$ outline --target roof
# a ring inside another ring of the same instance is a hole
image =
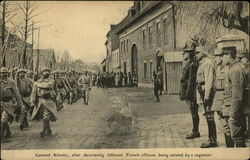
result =
[[[118,28],[116,33],[118,34],[125,30],[127,28],[136,21],[142,16],[149,11],[153,9],[161,3],[163,2],[159,1],[151,1],[153,2],[149,4],[145,9],[140,12],[136,13],[134,17],[131,19],[129,19],[129,15],[128,15],[124,18],[128,17],[127,23],[126,23],[119,28]]]

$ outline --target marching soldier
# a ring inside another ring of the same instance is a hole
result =
[[[28,78],[33,81],[34,81],[34,72],[31,70],[29,70],[26,74],[26,78]]]
[[[8,78],[8,69],[4,67],[2,67],[0,71],[0,91],[1,95],[0,98],[1,116],[1,137],[4,137],[4,133],[6,138],[11,136],[11,133],[10,128],[8,122],[12,123],[13,119],[15,115],[15,109],[17,108],[21,108],[22,104],[20,96],[17,90],[14,82],[9,79]],[[16,101],[16,104],[14,104],[12,100],[14,97]]]
[[[61,77],[63,73],[61,72],[63,71],[59,71],[58,70],[54,71],[55,80],[56,90],[57,88],[56,104],[58,109],[61,110],[64,106],[63,107],[63,102],[66,96],[68,89],[68,88],[63,77]]]
[[[25,77],[26,70],[24,69],[19,69],[17,72],[16,83],[17,89],[19,92],[21,96],[21,98],[23,105],[21,109],[21,119],[20,130],[24,130],[22,129],[28,127],[28,119],[27,121],[28,112],[30,109],[30,96],[32,91],[33,85],[33,83],[31,79]]]
[[[215,80],[215,68],[213,63],[211,59],[206,56],[208,55],[206,55],[201,47],[196,47],[196,57],[199,64],[199,67],[198,67],[196,80],[198,93],[197,98],[197,103],[203,107],[205,112],[204,115],[205,115],[208,127],[208,142],[204,143],[199,147],[204,148],[216,147],[217,145],[217,138],[216,127],[214,117],[214,111],[211,110],[211,106],[214,98],[215,88],[215,84],[214,86]]]
[[[85,104],[88,105],[89,96],[89,92],[91,89],[90,85],[91,81],[91,79],[89,75],[88,76],[87,71],[85,71],[84,75],[81,76],[78,81],[78,84],[81,89],[83,98]]]
[[[77,82],[76,77],[75,79],[70,71],[68,74],[68,79],[67,79],[70,86],[72,90],[71,91],[69,94],[68,101],[69,104],[73,104],[73,103],[76,99],[77,93],[77,89],[76,91],[77,87]]]
[[[236,61],[236,47],[224,47],[223,50],[223,63],[229,65],[229,69],[225,79],[226,84],[224,96],[224,106],[225,112],[223,109],[223,115],[229,115],[229,119],[228,123],[230,130],[231,136],[233,140],[235,148],[236,147],[246,147],[244,136],[243,117],[243,113],[246,101],[247,101],[246,92],[245,88],[247,88],[247,81],[246,74],[243,67],[240,63]]]
[[[180,85],[181,83],[180,93],[179,91],[180,100],[181,100],[185,101],[190,110],[192,118],[192,122],[193,126],[192,131],[189,135],[188,133],[185,138],[188,139],[192,139],[200,137],[199,126],[199,122],[198,105],[196,101],[195,86],[197,70],[197,66],[195,61],[194,58],[194,52],[195,50],[191,48],[185,48],[183,53],[183,57],[184,61],[183,62],[183,66],[181,80]]]
[[[52,132],[50,125],[50,121],[54,122],[55,121],[57,120],[56,113],[59,110],[56,108],[55,101],[56,94],[55,87],[55,82],[54,80],[49,78],[50,74],[50,69],[45,69],[42,71],[42,75],[43,77],[37,81],[34,85],[31,96],[30,100],[31,104],[31,106],[35,106],[36,98],[38,101],[37,107],[35,107],[32,117],[36,116],[37,112],[40,108],[41,106],[43,109],[43,127],[42,132],[40,132],[41,139],[42,138],[44,138],[44,136],[49,136],[53,133]]]

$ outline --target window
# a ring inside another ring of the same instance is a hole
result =
[[[170,23],[170,22],[167,18],[165,19],[164,20],[164,44],[168,44],[169,43],[168,34],[169,34],[168,31]]]
[[[157,42],[157,46],[160,46],[160,22],[157,22],[156,25],[156,35],[157,37],[156,36]]]
[[[152,48],[152,37],[153,31],[152,30],[152,26],[149,26],[149,48]]]
[[[143,38],[142,36],[143,40],[143,48],[145,51],[146,47],[146,30],[144,28],[142,35],[143,33]]]
[[[147,62],[144,62],[144,78],[147,78]]]
[[[126,49],[128,54],[128,46],[129,40],[127,38],[127,42],[126,45],[127,43]]]
[[[127,72],[126,67],[126,62],[124,62],[124,73],[126,73]]]
[[[120,53],[122,53],[122,40],[120,43]]]
[[[150,62],[150,79],[152,79],[153,75],[153,62]]]
[[[126,53],[126,40],[123,41],[124,44],[122,45],[124,45],[123,48],[124,53]]]
[[[123,53],[123,41],[121,41],[121,53]]]

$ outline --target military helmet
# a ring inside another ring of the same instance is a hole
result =
[[[18,70],[17,73],[17,74],[21,72],[25,72],[26,74],[27,70],[22,68]]]
[[[1,67],[0,72],[1,73],[8,73],[8,69],[5,67]]]
[[[33,74],[35,73],[31,70],[29,70],[28,69],[27,74]]]
[[[46,71],[50,72],[51,70],[48,68],[43,69],[41,72],[45,72]]]

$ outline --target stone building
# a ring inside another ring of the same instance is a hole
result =
[[[172,10],[171,6],[168,2],[154,1],[135,1],[134,4],[128,11],[129,22],[121,28],[117,33],[119,35],[120,43],[120,52],[121,66],[122,70],[129,72],[137,72],[138,74],[139,85],[151,85],[152,76],[153,71],[157,72],[159,68],[163,71],[164,82],[164,86],[166,86],[165,73],[164,53],[169,52],[174,50],[174,37],[173,33],[174,28],[173,25]]]
[[[138,74],[139,85],[148,86],[152,86],[151,80],[152,78],[152,72],[161,69],[163,72],[163,86],[165,91],[170,94],[177,94],[179,91],[180,76],[182,68],[182,49],[187,42],[191,40],[194,36],[203,37],[206,41],[206,47],[209,53],[213,54],[216,43],[216,38],[217,38],[226,34],[235,34],[241,36],[247,40],[249,36],[242,32],[232,29],[230,30],[221,26],[215,26],[212,24],[206,24],[206,30],[202,29],[203,25],[198,22],[202,15],[198,15],[190,17],[186,16],[182,20],[176,12],[178,8],[168,1],[134,1],[133,6],[128,11],[126,18],[128,19],[125,24],[118,29],[116,33],[119,37],[120,45],[120,58],[121,70],[127,72],[137,72]],[[201,2],[190,2],[192,7],[193,6],[199,7]],[[175,3],[181,3],[180,1]],[[245,43],[249,45],[249,42]]]

